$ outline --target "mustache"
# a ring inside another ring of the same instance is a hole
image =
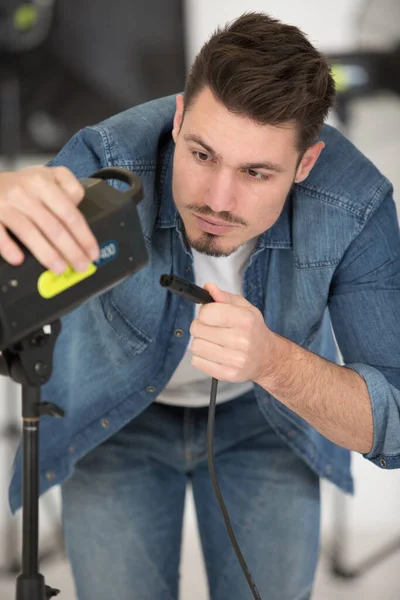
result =
[[[218,221],[223,221],[230,224],[235,224],[240,225],[247,226],[246,222],[238,217],[236,217],[227,211],[222,211],[216,214],[208,205],[198,206],[195,204],[189,204],[186,208],[196,213],[197,215],[216,219]]]

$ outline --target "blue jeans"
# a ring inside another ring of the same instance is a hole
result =
[[[63,485],[63,517],[65,538],[79,600],[178,600],[181,537],[186,487],[189,481],[192,486],[211,600],[251,600],[252,596],[231,546],[209,478],[206,449],[207,408],[181,408],[154,403],[127,426],[80,461],[72,477]],[[217,406],[215,444],[217,475],[237,539],[263,600],[308,600],[311,595],[319,548],[320,492],[318,478],[271,429],[260,411],[254,395],[250,392],[237,399]]]

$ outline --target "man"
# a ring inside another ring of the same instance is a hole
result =
[[[400,466],[400,328],[398,314],[400,295],[400,239],[391,185],[347,139],[323,122],[334,100],[334,85],[327,63],[300,31],[261,14],[246,14],[212,36],[195,59],[184,94],[153,101],[79,132],[48,166],[1,175],[1,255],[18,265],[23,257],[4,229],[11,229],[46,267],[62,273],[67,262],[82,271],[98,253],[97,244],[76,208],[84,194],[76,179],[111,164],[134,170],[143,180],[146,196],[138,207],[150,263],[131,278],[66,316],[56,349],[53,375],[43,394],[65,408],[68,417],[59,422],[43,422],[41,490],[63,482],[63,523],[79,600],[131,599],[174,600],[178,595],[182,517],[187,482],[191,480],[212,600],[250,599],[251,595],[232,549],[210,484],[206,459],[206,425],[211,376],[220,381],[216,419],[215,453],[219,481],[237,537],[261,596],[270,600],[305,600],[311,597],[319,543],[319,478],[326,477],[346,491],[352,490],[348,449],[359,452],[383,468]],[[193,304],[170,294],[158,284],[162,273],[174,273],[206,286],[215,301],[196,311]],[[331,327],[327,310],[346,366],[339,366],[322,357]],[[20,505],[20,456],[10,490],[13,511]]]

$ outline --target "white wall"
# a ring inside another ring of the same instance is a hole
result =
[[[260,11],[299,27],[308,35],[311,41],[322,49],[331,51],[336,50],[351,49],[354,45],[355,38],[352,23],[357,14],[360,4],[360,0],[309,0],[185,0],[186,18],[187,46],[188,58],[191,60],[202,44],[217,26],[221,25],[247,11]]]

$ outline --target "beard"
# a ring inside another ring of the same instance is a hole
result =
[[[203,231],[195,237],[190,236],[185,227],[184,231],[187,244],[192,248],[198,252],[205,255],[216,258],[229,256],[237,250],[242,244],[226,246],[227,241],[225,240],[221,243],[222,238],[218,235]],[[227,212],[221,212],[216,215],[207,205],[199,207],[193,204],[185,207],[200,216],[215,218],[221,219],[228,224],[232,223],[247,226],[247,223],[242,219],[235,218]]]
[[[186,240],[189,246],[199,253],[212,257],[218,258],[223,257],[227,257],[234,253],[242,244],[237,246],[233,246],[226,248],[221,247],[218,242],[219,236],[204,231],[198,238],[192,238],[188,236],[185,229],[185,234]]]

